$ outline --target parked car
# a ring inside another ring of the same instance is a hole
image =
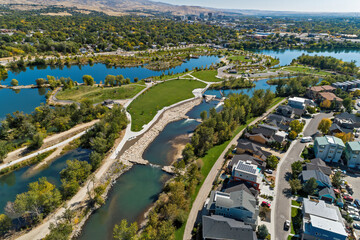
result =
[[[355,199],[354,203],[358,209],[360,206],[360,200],[356,199]]]
[[[310,137],[305,137],[301,138],[300,142],[301,141],[303,143],[307,143],[312,141],[313,140],[312,137],[308,136]]]
[[[265,169],[265,171],[263,172],[270,174],[272,174],[274,172],[270,169]]]
[[[261,205],[264,206],[266,206],[270,208],[271,206],[271,204],[265,201],[262,201]]]
[[[358,209],[355,207],[351,205],[349,205],[345,208],[347,208],[347,210],[353,211],[357,211],[358,213]]]
[[[352,219],[356,221],[360,221],[360,217],[356,215],[349,215]]]
[[[288,220],[286,220],[284,224],[284,228],[287,232],[290,228],[290,221]]]
[[[360,229],[360,224],[354,223],[353,226],[355,229]]]
[[[349,195],[345,195],[343,198],[347,201],[353,202],[351,201],[353,201],[353,197]]]
[[[359,216],[359,213],[356,211],[350,210],[346,211],[350,214],[348,215],[352,215]]]

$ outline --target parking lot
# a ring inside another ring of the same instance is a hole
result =
[[[355,174],[347,173],[344,179],[348,184],[352,185],[353,191],[352,197],[355,199],[360,199],[360,174]],[[354,228],[357,239],[360,237],[360,231],[359,229],[355,229]],[[354,221],[354,223],[356,223],[360,224],[360,222],[358,221]]]

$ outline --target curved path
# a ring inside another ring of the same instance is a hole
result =
[[[211,170],[207,176],[196,197],[195,201],[194,201],[189,215],[186,224],[184,233],[183,240],[189,240],[193,237],[191,233],[198,218],[209,193],[212,189],[213,183],[219,171],[222,167],[225,160],[225,155],[230,147],[234,144],[236,145],[238,139],[242,134],[244,130],[242,130],[233,138],[216,161]],[[263,118],[274,110],[280,104],[286,100],[284,99],[271,108],[265,113],[261,116],[252,121],[249,125],[252,125]]]

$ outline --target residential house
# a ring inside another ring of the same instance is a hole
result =
[[[234,165],[235,165],[240,161],[250,162],[255,165],[263,171],[266,167],[266,161],[260,158],[255,157],[248,154],[241,154],[237,155],[234,155],[228,166],[231,172],[232,170]]]
[[[277,142],[281,144],[286,140],[287,134],[284,132],[279,131],[279,128],[277,127],[266,124],[261,124],[257,127],[252,129],[251,133],[247,133],[246,132],[245,137],[255,142],[263,144],[269,144],[267,143]]]
[[[309,179],[314,178],[315,178],[319,188],[328,187],[328,188],[332,187],[331,181],[329,177],[322,172],[318,170],[304,170],[306,171],[302,171],[302,172],[299,176],[303,183],[307,182]]]
[[[236,163],[238,164],[233,165],[232,172],[232,178],[236,181],[242,181],[250,183],[255,189],[259,190],[259,189],[262,179],[261,169],[256,165],[251,163],[250,161],[244,161],[240,160]]]
[[[240,221],[253,227],[253,229],[256,229],[257,223],[257,218],[259,213],[259,209],[256,198],[250,193],[244,190],[227,193],[218,191],[211,191],[209,202],[206,207],[207,210],[210,215],[219,215]]]
[[[288,105],[294,108],[299,109],[306,109],[304,108],[308,105],[315,105],[313,101],[309,99],[297,97],[292,97],[294,98],[289,98],[288,101]]]
[[[326,162],[339,162],[340,159],[345,146],[342,140],[336,137],[327,135],[323,137],[316,137],[314,143],[314,151],[316,158],[320,158]]]
[[[335,101],[336,102],[342,103],[344,101],[341,98],[337,97],[334,93],[328,92],[320,92],[318,95],[317,101],[319,102],[323,102],[323,101],[327,100],[331,102]]]
[[[289,118],[291,118],[294,112],[294,108],[290,107],[292,106],[286,105],[280,105],[276,110],[276,114]]]
[[[326,85],[322,86],[315,86],[308,88],[306,94],[309,98],[314,100],[318,99],[319,95],[319,93],[324,92],[333,92],[337,89],[334,87],[329,85]]]
[[[217,215],[213,215],[211,216],[202,216],[202,234],[204,240],[214,240],[212,239],[221,240],[257,240],[256,234],[252,227],[242,222],[229,218]]]
[[[338,133],[342,133],[343,131],[341,127],[337,124],[336,123],[332,123],[331,127],[329,129],[329,133],[332,135],[334,135]]]
[[[239,139],[238,142],[236,149],[236,153],[239,154],[247,153],[257,158],[262,159],[265,161],[268,156],[272,155],[271,153],[266,151],[262,150],[261,146],[257,145],[257,144],[245,139]]]
[[[347,161],[347,166],[351,168],[360,168],[360,142],[347,142],[345,145],[345,157]]]
[[[332,84],[333,87],[342,89],[344,91],[348,91],[354,88],[359,88],[360,86],[360,80],[352,80],[354,81],[338,82]]]
[[[257,199],[259,193],[260,192],[255,189],[249,184],[245,182],[246,183],[240,183],[236,181],[230,181],[225,184],[224,182],[222,192],[229,193],[237,191],[245,191],[251,194]]]
[[[301,239],[312,240],[343,240],[347,239],[347,233],[345,229],[345,225],[342,218],[341,214],[338,208],[330,204],[326,204],[324,200],[310,199],[305,198],[303,201],[302,211],[303,213],[303,221]]]
[[[334,123],[338,124],[340,127],[348,129],[360,128],[360,117],[356,116],[356,115],[345,112],[343,113],[341,113],[335,116],[334,121]]]
[[[331,168],[327,166],[325,162],[319,158],[313,158],[310,163],[306,163],[305,165],[305,169],[308,170],[317,170],[322,172],[328,176],[329,176],[333,173],[332,172]]]
[[[334,193],[334,189],[332,187],[330,188],[326,187],[324,188],[318,192],[318,194],[320,199],[325,201],[326,202],[332,203],[336,201],[336,197]]]

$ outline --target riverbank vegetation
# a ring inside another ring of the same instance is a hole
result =
[[[78,124],[91,121],[95,119],[103,117],[108,110],[106,107],[100,106],[94,107],[88,100],[80,104],[80,108],[75,104],[59,107],[51,107],[46,105],[38,106],[32,114],[25,114],[21,112],[16,112],[7,115],[5,120],[1,122],[0,131],[0,161],[7,157],[7,153],[21,147],[28,146],[30,151],[41,146],[45,137],[50,135],[68,130]]]
[[[215,162],[228,144],[230,139],[240,132],[253,118],[262,114],[274,101],[274,95],[271,91],[257,90],[252,98],[246,95],[232,95],[225,101],[223,110],[218,113],[213,109],[210,110],[210,117],[202,122],[196,129],[194,134],[191,139],[191,143],[187,144],[183,152],[183,159],[175,166],[186,173],[182,174],[178,173],[175,178],[164,187],[164,191],[160,196],[154,207],[149,214],[148,221],[139,239],[175,239],[182,239],[183,230],[192,204],[199,190],[201,185]]]
[[[138,85],[132,84],[130,85],[126,85],[118,87],[109,87],[85,86],[80,86],[69,89],[64,90],[57,93],[56,98],[60,100],[69,100],[77,102],[81,102],[85,100],[89,100],[92,104],[97,103],[103,102],[105,100],[110,99],[114,100],[119,99],[128,99],[133,97],[145,87]]]
[[[206,84],[196,80],[190,80],[180,79],[178,80],[172,80],[163,82],[155,85],[144,92],[133,101],[128,108],[129,113],[131,114],[132,120],[132,124],[131,129],[134,131],[140,131],[142,128],[142,126],[148,123],[153,119],[157,112],[167,106],[174,104],[183,100],[189,99],[193,97],[192,91],[197,88],[202,88],[206,87]]]
[[[292,65],[298,63],[317,68],[324,70],[328,70],[344,74],[356,74],[359,70],[360,69],[356,66],[355,61],[347,62],[340,60],[330,56],[311,56],[303,54],[297,58],[292,61]]]
[[[115,106],[112,110],[105,113],[103,118],[90,130],[80,138],[81,146],[92,150],[90,156],[89,161],[68,160],[66,163],[67,166],[60,172],[61,184],[58,188],[52,184],[45,178],[41,178],[37,181],[29,184],[29,191],[18,194],[14,202],[9,202],[5,208],[6,216],[11,219],[12,223],[4,233],[11,229],[17,231],[34,226],[43,220],[47,216],[58,208],[68,199],[75,195],[92,173],[96,171],[100,165],[105,155],[114,144],[115,140],[120,136],[120,132],[126,128],[128,121],[124,110],[120,107]],[[103,191],[101,186],[95,189],[95,197],[90,194],[89,209],[96,204],[101,204],[105,201],[101,197]],[[72,231],[66,231],[68,235]],[[56,233],[55,229],[52,233]],[[72,221],[70,216],[70,222]]]

